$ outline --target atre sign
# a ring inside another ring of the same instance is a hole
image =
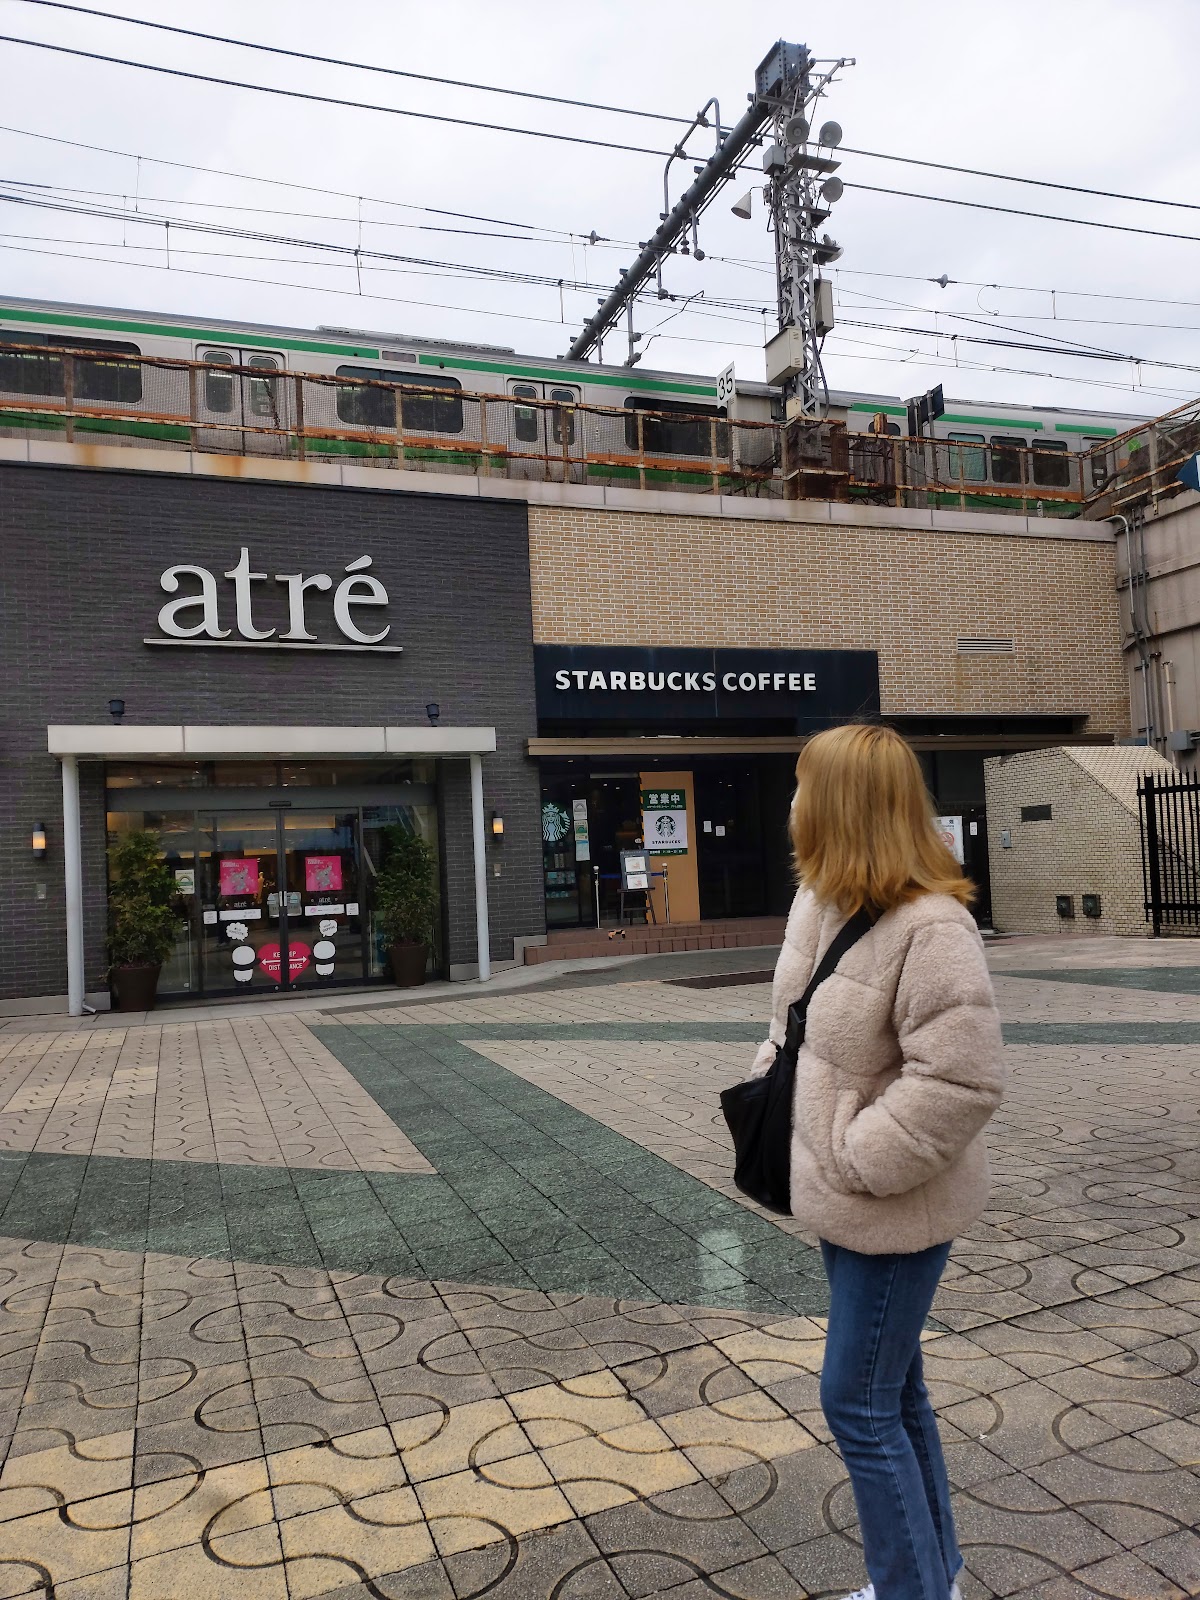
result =
[[[383,583],[369,571],[373,558],[366,554],[347,564],[338,580],[326,572],[273,574],[275,611],[286,608],[287,626],[260,626],[266,618],[255,614],[256,599],[262,605],[268,596],[254,586],[272,581],[265,571],[253,571],[248,547],[242,547],[238,561],[221,575],[231,587],[223,602],[216,575],[206,567],[186,563],[169,566],[158,579],[162,591],[179,597],[168,602],[158,611],[159,634],[145,637],[145,644],[398,653],[403,647],[385,643],[392,629],[381,613],[390,601]],[[314,631],[329,613],[338,637],[330,638]],[[308,597],[332,591],[332,605],[321,605]]]
[[[535,670],[539,724],[623,723],[634,728],[647,723],[777,722],[791,731],[808,732],[851,718],[879,716],[878,653],[864,650],[710,649],[535,645]]]

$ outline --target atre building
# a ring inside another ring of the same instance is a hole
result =
[[[186,918],[159,985],[162,999],[241,995],[387,981],[371,896],[385,829],[398,822],[421,832],[437,849],[442,897],[432,972],[456,979],[588,947],[586,930],[610,930],[622,911],[621,853],[645,843],[652,854],[654,913],[659,931],[686,930],[677,943],[769,938],[793,892],[784,830],[796,752],[806,734],[846,717],[883,717],[918,753],[938,810],[980,887],[979,919],[990,919],[985,762],[1002,754],[1114,742],[1130,734],[1110,525],[1049,516],[706,494],[205,451],[28,437],[0,438],[0,553],[6,705],[0,763],[0,1002],[8,1009],[106,1004],[107,847],[129,829],[153,829],[179,885]],[[320,923],[335,924],[335,955],[320,962],[263,961],[238,980],[226,925],[256,911],[253,941],[314,941]],[[624,909],[642,919],[644,900],[633,891]]]

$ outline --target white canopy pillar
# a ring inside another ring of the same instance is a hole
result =
[[[61,757],[63,802],[63,853],[64,859],[68,1008],[70,1016],[82,1016],[84,1011],[85,973],[82,862],[78,760],[73,754]]]
[[[471,799],[479,977],[480,981],[487,981],[491,975],[489,922],[487,892],[487,866],[482,767],[481,755],[473,752],[470,756]]]

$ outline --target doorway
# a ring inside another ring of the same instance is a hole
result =
[[[284,992],[315,987],[325,982],[364,981],[366,977],[360,835],[356,810],[338,813],[297,810],[283,804],[260,811],[199,813],[196,886],[199,917],[200,990],[203,994]]]
[[[286,454],[287,439],[280,434],[254,431],[260,429],[283,429],[291,426],[289,398],[281,378],[285,363],[282,353],[205,345],[196,347],[196,359],[207,364],[206,370],[198,373],[195,413],[197,421],[207,425],[196,435],[200,448],[258,454]],[[240,372],[233,370],[238,367],[252,370]]]
[[[509,379],[508,392],[514,401],[542,402],[512,405],[508,431],[513,451],[509,464],[509,477],[546,481],[583,482],[583,451],[582,418],[575,409],[580,401],[580,389],[574,386]]]
[[[174,949],[163,964],[158,991],[164,999],[272,994],[389,980],[388,951],[376,912],[375,881],[388,853],[390,829],[418,833],[440,857],[436,784],[431,767],[412,771],[412,779],[376,787],[354,783],[309,787],[211,787],[190,792],[165,785],[166,772],[153,784],[125,785],[125,774],[109,770],[107,827],[110,844],[127,831],[148,830],[156,836],[163,863],[175,878],[181,915]],[[431,970],[440,971],[444,943],[440,907],[435,918]],[[155,769],[136,769],[127,776],[143,779]],[[261,778],[280,775],[273,764]],[[254,777],[249,767],[235,776]]]

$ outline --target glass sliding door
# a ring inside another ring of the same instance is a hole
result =
[[[318,987],[336,982],[362,982],[365,976],[361,905],[359,812],[356,808],[340,812],[282,811],[282,879],[286,884],[286,919],[289,954],[287,986],[294,989]]]
[[[309,763],[305,770],[250,762],[190,772],[160,764],[109,770],[106,775],[108,844],[130,831],[146,829],[157,835],[162,861],[176,879],[180,920],[175,947],[163,965],[158,994],[163,998],[251,996],[383,980],[390,976],[385,942],[374,915],[374,878],[387,853],[389,827],[419,833],[440,856],[436,772],[433,763],[407,763],[385,787],[364,784],[355,770],[344,785],[334,763]],[[441,911],[435,914],[431,959],[434,972],[442,967]],[[322,780],[314,784],[288,783],[298,776]]]
[[[277,815],[268,809],[243,812],[198,813],[197,897],[200,915],[199,943],[202,992],[209,995],[231,992],[250,994],[282,989],[282,937]]]

